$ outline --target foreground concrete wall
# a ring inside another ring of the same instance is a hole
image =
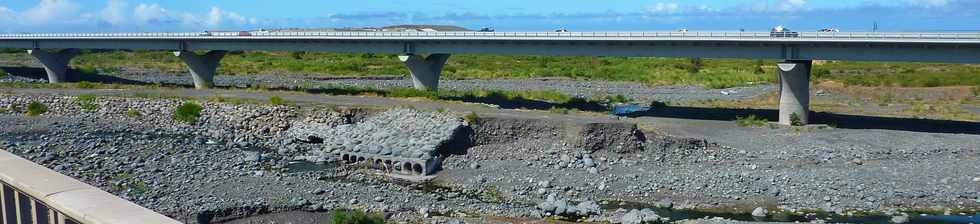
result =
[[[0,210],[5,220],[22,220],[15,223],[64,223],[68,220],[84,224],[130,224],[135,223],[158,224],[176,224],[180,222],[167,217],[74,179],[56,172],[0,149],[0,181],[3,189],[0,193]]]

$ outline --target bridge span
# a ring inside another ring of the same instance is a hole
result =
[[[461,53],[519,55],[662,57],[771,59],[782,60],[778,65],[780,85],[780,123],[789,125],[794,114],[805,124],[809,119],[809,80],[813,60],[905,61],[916,62],[969,63],[980,64],[980,33],[805,32],[775,35],[768,32],[207,32],[203,33],[58,33],[36,34],[0,34],[0,48],[24,49],[43,64],[51,83],[64,82],[70,59],[80,53],[79,49],[140,50],[169,50],[187,64],[196,88],[207,88],[213,86],[213,76],[226,52],[240,50],[352,52],[398,54],[410,71],[415,87],[422,90],[436,90],[442,68],[451,55]],[[192,51],[208,51],[201,56]]]

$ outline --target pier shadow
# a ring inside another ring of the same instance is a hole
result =
[[[609,108],[605,105],[599,102],[579,98],[575,98],[563,103],[556,103],[519,97],[509,97],[501,93],[491,92],[483,96],[470,95],[466,94],[462,95],[440,95],[436,92],[432,92],[408,90],[398,90],[392,91],[367,88],[338,86],[337,87],[304,89],[288,88],[270,88],[270,90],[283,91],[301,91],[313,94],[338,95],[374,95],[386,97],[394,97],[398,98],[415,97],[425,98],[437,100],[444,100],[495,105],[503,109],[528,109],[532,110],[573,109],[582,111],[599,112],[608,112]]]
[[[90,82],[110,84],[124,84],[137,85],[150,84],[150,83],[113,76],[107,75],[89,73],[74,69],[69,69],[67,72],[66,82]],[[48,79],[46,72],[43,68],[29,67],[0,67],[0,69],[7,73],[8,75],[37,80],[47,81]]]
[[[980,122],[924,119],[916,118],[902,118],[844,114],[824,112],[812,112],[810,118],[812,124],[826,124],[835,126],[842,129],[876,129],[906,131],[932,133],[965,134],[980,135]],[[650,110],[627,114],[628,117],[657,117],[702,120],[735,121],[739,117],[745,117],[752,115],[774,121],[778,121],[778,110],[770,109],[746,109],[712,108],[684,107],[670,106],[666,107],[657,107]]]

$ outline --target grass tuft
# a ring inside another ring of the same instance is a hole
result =
[[[98,110],[98,106],[95,102],[97,98],[95,95],[88,94],[85,94],[77,96],[76,101],[81,109],[86,112],[93,112]]]
[[[735,122],[736,122],[738,126],[743,127],[764,127],[768,122],[765,118],[751,114],[745,117],[739,116],[737,117]]]
[[[173,112],[172,116],[174,120],[187,123],[195,123],[200,116],[200,113],[203,109],[203,107],[193,102],[186,102],[180,106]]]
[[[804,125],[799,114],[798,113],[794,113],[790,115],[790,122],[792,126],[802,126]]]
[[[76,87],[82,89],[95,89],[99,87],[99,84],[85,81],[81,81],[76,84]]]
[[[357,210],[334,210],[331,215],[333,224],[385,224],[385,219],[383,216],[376,214],[369,214],[363,211]]]
[[[39,102],[34,101],[30,103],[29,103],[27,107],[27,110],[26,115],[29,116],[37,116],[45,113],[48,112],[48,107],[45,105]]]
[[[468,112],[463,116],[463,120],[468,124],[472,124],[478,120],[479,118],[479,116],[474,112]]]
[[[133,109],[129,109],[127,112],[127,116],[131,118],[139,118],[143,116],[141,112],[139,110]]]
[[[286,105],[288,102],[282,98],[278,96],[273,96],[269,97],[269,103],[273,105]]]

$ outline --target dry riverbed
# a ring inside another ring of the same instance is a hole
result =
[[[782,127],[740,127],[730,120],[695,119],[637,114],[626,118],[592,113],[557,114],[538,111],[504,110],[485,106],[423,100],[293,94],[233,90],[156,92],[149,94],[135,90],[32,90],[6,89],[0,97],[0,147],[186,223],[257,222],[322,220],[324,211],[336,209],[361,209],[384,214],[395,222],[495,222],[543,220],[557,214],[569,219],[633,223],[647,221],[725,222],[704,217],[724,216],[729,220],[887,222],[904,217],[914,221],[925,221],[919,213],[948,214],[955,219],[974,215],[980,207],[980,139],[978,135],[882,128]],[[289,131],[299,123],[338,125],[357,123],[382,113],[397,106],[397,113],[449,113],[465,124],[464,144],[442,149],[443,169],[428,183],[401,182],[358,165],[345,164],[324,151],[323,143],[300,141]],[[171,116],[175,108],[187,101],[197,101],[204,109],[195,123],[176,122]],[[49,111],[34,117],[24,115],[30,101],[45,104]],[[259,104],[273,94],[281,94],[290,105]],[[251,99],[237,103],[207,101],[205,95],[220,95],[228,99]],[[95,94],[94,107],[82,105],[78,95]],[[752,212],[762,207],[765,218],[752,218]],[[975,123],[960,123],[961,128],[977,127]]]

